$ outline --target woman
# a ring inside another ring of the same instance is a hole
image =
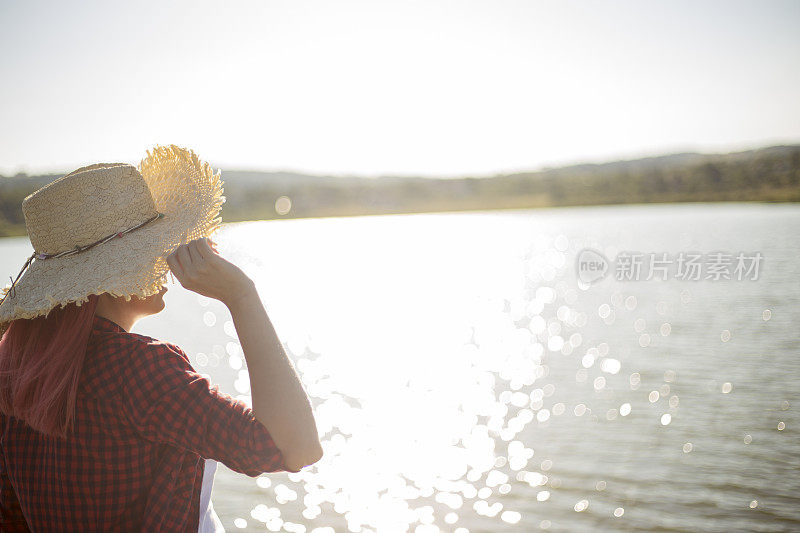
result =
[[[248,476],[277,471],[298,471],[323,456],[311,407],[251,281],[240,269],[220,256],[208,238],[220,225],[218,214],[223,201],[221,180],[193,152],[173,146],[156,148],[137,168],[123,164],[98,164],[81,168],[37,191],[22,202],[28,232],[35,251],[0,302],[0,350],[0,531],[212,531],[221,529],[209,501],[215,459]],[[185,288],[224,303],[229,308],[249,370],[253,409],[218,390],[192,368],[184,351],[174,344],[129,332],[137,320],[163,310],[166,275],[170,270]]]

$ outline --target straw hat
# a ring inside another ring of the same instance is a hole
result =
[[[141,162],[138,168],[126,163],[100,163],[83,167],[43,187],[24,199],[22,206],[27,230],[34,252],[11,285],[2,290],[3,301],[0,305],[0,336],[12,320],[47,315],[55,306],[87,302],[89,295],[107,293],[129,300],[132,295],[144,297],[157,293],[165,282],[168,268],[164,257],[180,245],[195,239],[212,235],[221,225],[219,213],[225,200],[219,170],[215,173],[190,150],[171,145],[154,147]]]

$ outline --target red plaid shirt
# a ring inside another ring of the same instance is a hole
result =
[[[15,418],[0,415],[0,531],[143,531],[198,532],[199,504],[205,458],[212,458],[247,476],[287,470],[281,454],[268,432],[245,404],[220,391],[193,369],[185,353],[176,345],[125,331],[108,319],[95,316],[79,386],[74,431],[67,440],[47,437]]]

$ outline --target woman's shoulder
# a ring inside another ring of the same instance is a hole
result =
[[[151,379],[165,372],[184,372],[193,370],[186,352],[177,344],[145,335],[122,331],[117,332],[106,332],[92,339],[87,348],[87,356],[85,360],[83,381],[87,390],[98,392],[110,393],[110,389],[120,390],[125,384],[143,379]]]
[[[146,335],[126,331],[107,320],[98,319],[92,331],[87,348],[90,351],[101,353],[107,356],[121,355],[126,357],[132,353],[150,352],[157,353],[167,352],[176,353],[185,358],[186,354],[182,348],[176,344],[168,341],[162,340]]]
[[[158,339],[145,335],[133,333],[127,333],[132,349],[128,353],[130,368],[147,371],[152,368],[175,367],[185,368],[190,365],[188,356],[184,350],[176,344],[168,341]]]
[[[173,354],[177,354],[184,358],[188,358],[185,351],[177,344],[164,340],[141,334],[133,333],[125,333],[140,349],[146,352],[150,352],[156,354],[162,354],[166,353]]]

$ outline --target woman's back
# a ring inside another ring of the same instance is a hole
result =
[[[67,439],[45,436],[20,420],[2,415],[0,469],[3,476],[0,497],[0,530],[14,531],[14,519],[23,532],[26,524],[35,531],[197,531],[200,512],[199,508],[205,456],[217,459],[233,469],[251,475],[286,469],[281,455],[264,426],[255,419],[248,407],[219,391],[193,370],[184,353],[177,346],[128,332],[106,318],[95,316],[79,385],[73,431]]]

